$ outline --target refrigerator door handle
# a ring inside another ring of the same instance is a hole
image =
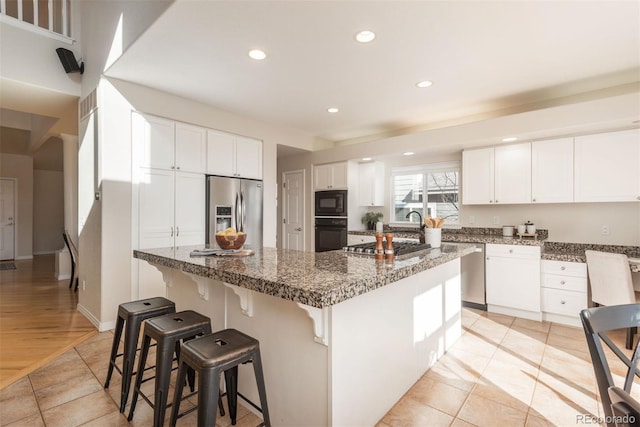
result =
[[[240,231],[240,227],[241,225],[239,221],[240,215],[239,193],[236,193],[235,202],[235,225],[236,231]]]
[[[245,231],[246,211],[246,207],[243,193],[241,190],[240,194],[241,214],[241,225],[240,223],[241,229],[238,231]]]

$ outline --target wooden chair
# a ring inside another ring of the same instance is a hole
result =
[[[628,304],[632,304],[637,303],[628,259],[626,255],[622,254],[594,251],[588,249],[585,253],[587,262],[588,273],[591,291],[591,297],[593,302],[599,305],[608,306]],[[637,331],[637,328],[630,328],[627,332],[627,336],[626,349],[632,349],[634,335]]]
[[[77,269],[78,261],[78,251],[70,236],[69,235],[67,230],[64,230],[63,234],[63,238],[68,250],[69,250],[71,261],[71,276],[69,286],[70,290],[75,282],[75,286],[74,291],[77,292],[78,288],[78,273]]]
[[[586,337],[604,413],[609,427],[615,427],[614,412],[609,392],[609,388],[619,386],[614,383],[610,365],[617,362],[615,357],[625,364],[628,370],[624,376],[624,384],[622,389],[629,394],[635,378],[640,378],[638,367],[640,356],[637,344],[630,359],[613,341],[610,332],[631,327],[636,327],[640,325],[640,304],[628,304],[588,308],[581,311],[580,316]],[[612,351],[613,355],[609,352],[612,361],[608,361],[603,343]]]

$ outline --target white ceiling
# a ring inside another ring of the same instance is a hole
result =
[[[298,129],[328,140],[346,142],[413,127],[518,107],[596,90],[640,81],[640,2],[632,1],[211,1],[177,0],[108,71],[107,75],[189,98],[235,113]],[[377,38],[365,46],[354,41],[355,33],[366,28],[375,31]],[[267,51],[267,59],[260,62],[249,59],[246,52],[253,47]],[[419,89],[414,85],[421,80],[434,81],[431,88]],[[327,107],[339,107],[340,113],[328,114]]]

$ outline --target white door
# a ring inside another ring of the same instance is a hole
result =
[[[304,250],[304,171],[293,171],[283,173],[283,182],[284,186],[283,193],[283,218],[284,222],[283,231],[283,241],[282,248],[293,250]]]
[[[0,260],[5,260],[14,259],[14,247],[15,225],[14,203],[15,183],[13,180],[5,179],[0,179]]]

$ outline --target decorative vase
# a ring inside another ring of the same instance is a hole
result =
[[[441,228],[425,228],[425,243],[431,244],[431,248],[439,248],[441,245]]]

